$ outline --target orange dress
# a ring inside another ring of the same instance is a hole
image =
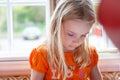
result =
[[[44,45],[42,45],[38,47],[33,49],[30,55],[29,61],[30,63],[31,68],[39,72],[45,73],[46,75],[45,74],[45,79],[43,80],[62,80],[61,78],[59,79],[57,77],[57,70],[55,69],[51,70],[49,66],[46,54],[47,54],[46,46]],[[91,51],[90,62],[91,62],[90,65],[82,69],[79,69],[79,68],[74,65],[76,65],[73,60],[73,53],[65,53],[65,57],[67,61],[67,62],[70,66],[69,65],[70,69],[68,72],[68,75],[66,80],[90,80],[90,72],[91,68],[95,66],[97,64],[98,60],[98,55],[95,49],[96,48],[91,48],[92,50],[91,49],[92,53]]]

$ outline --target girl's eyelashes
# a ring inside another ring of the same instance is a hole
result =
[[[68,33],[68,36],[75,36],[71,33]]]
[[[73,33],[69,33],[68,31],[67,35],[71,37],[78,37]],[[80,36],[80,38],[84,38],[87,37],[88,34],[84,34]]]
[[[83,35],[80,36],[82,37],[87,37],[89,35],[87,34]]]
[[[86,37],[86,35],[81,35],[81,37]]]

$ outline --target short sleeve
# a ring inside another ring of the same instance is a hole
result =
[[[48,64],[46,56],[46,53],[42,48],[38,49],[34,48],[31,52],[29,59],[30,67],[35,70],[39,72],[44,72],[45,73],[46,72],[48,68]]]
[[[90,52],[91,52],[90,55],[91,64],[90,62],[91,67],[95,67],[93,66],[97,65],[98,61],[98,55],[97,51],[95,47],[91,47]]]

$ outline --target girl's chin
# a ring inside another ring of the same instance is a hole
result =
[[[74,51],[76,47],[70,46],[66,47],[64,47],[64,51],[66,52],[70,52]]]
[[[69,48],[64,51],[68,52],[73,52],[75,48]]]

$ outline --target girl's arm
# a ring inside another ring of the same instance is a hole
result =
[[[36,71],[32,69],[31,72],[31,79],[29,80],[44,80],[45,73],[41,73]]]
[[[100,73],[99,69],[97,65],[95,66],[91,69],[91,74],[90,72],[91,78],[91,80],[104,80],[102,78],[101,71]]]

